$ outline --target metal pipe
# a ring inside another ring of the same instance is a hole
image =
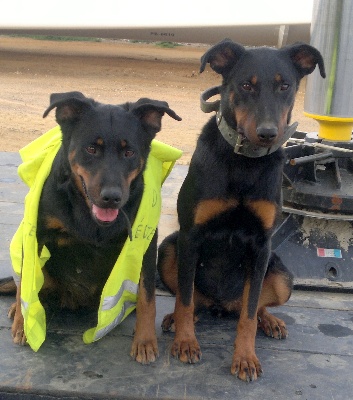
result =
[[[315,119],[319,122],[319,137],[329,140],[338,141],[351,141],[353,122],[353,17],[353,0],[314,0],[313,15],[311,29],[311,44],[320,51],[324,59],[327,77],[324,81],[317,70],[307,77],[307,81],[304,107],[306,115]]]

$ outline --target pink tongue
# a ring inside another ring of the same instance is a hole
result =
[[[103,222],[111,222],[115,220],[117,218],[119,211],[118,209],[109,209],[99,208],[98,206],[94,205],[93,204],[92,211],[95,217],[99,220]]]

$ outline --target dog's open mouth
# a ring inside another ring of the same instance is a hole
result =
[[[130,221],[128,216],[123,209],[101,208],[94,204],[92,204],[92,214],[93,216],[100,225],[102,225],[106,226],[112,224],[117,218],[119,214],[119,212],[121,212],[125,219],[129,238],[132,242],[132,230]]]
[[[105,224],[111,223],[115,221],[119,213],[119,209],[105,208],[101,208],[94,204],[92,206],[92,213],[98,222]]]
[[[119,209],[115,208],[104,208],[100,207],[93,203],[89,196],[85,182],[82,176],[78,176],[80,177],[84,193],[89,202],[92,206],[92,209],[91,209],[93,217],[95,218],[98,223],[105,224],[109,224],[115,221],[118,216],[119,212]]]

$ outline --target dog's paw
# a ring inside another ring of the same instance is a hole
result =
[[[241,380],[248,382],[256,380],[260,376],[262,375],[262,368],[260,363],[258,359],[255,354],[246,355],[240,354],[235,351],[233,357],[231,369],[231,373],[237,377]]]
[[[161,327],[164,332],[175,332],[174,314],[172,313],[164,316]]]
[[[288,335],[288,331],[285,322],[266,311],[258,314],[258,327],[262,329],[265,334],[270,337],[277,339],[285,339]]]
[[[11,330],[12,334],[13,341],[15,344],[24,345],[27,343],[27,339],[24,330],[24,321],[22,315],[18,316],[18,311],[15,315]]]
[[[175,339],[172,346],[171,351],[172,356],[176,358],[185,363],[189,363],[193,364],[200,361],[202,355],[200,347],[196,337],[194,338],[190,338],[186,340],[181,340]]]
[[[149,339],[138,339],[135,337],[133,341],[130,354],[133,359],[142,364],[145,365],[155,362],[159,355],[157,342],[157,338]]]

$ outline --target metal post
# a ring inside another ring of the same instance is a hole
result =
[[[353,122],[353,0],[314,0],[313,13],[311,32],[311,44],[319,50],[323,56],[327,75],[324,81],[316,70],[308,77],[307,82],[304,107],[306,116],[311,117],[319,122],[319,137],[326,140],[336,141],[351,141]]]

